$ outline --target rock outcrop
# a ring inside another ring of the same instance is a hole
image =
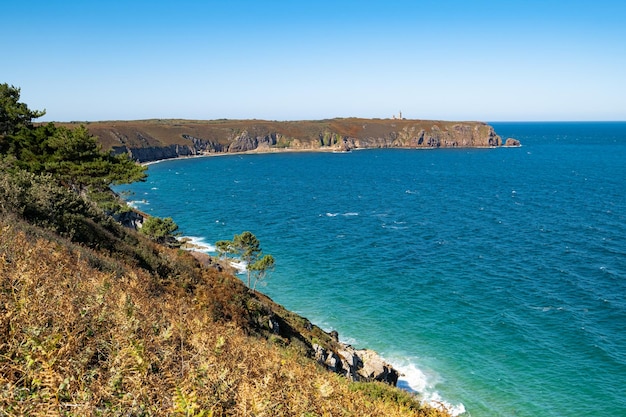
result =
[[[362,349],[358,350],[347,344],[340,343],[337,351],[328,350],[317,344],[313,344],[314,356],[317,362],[334,372],[342,375],[353,381],[362,381],[367,382],[374,381],[378,381],[386,383],[390,385],[396,386],[400,374],[393,366],[384,361],[376,352],[366,349]]]
[[[305,318],[286,310],[261,293],[254,292],[255,300],[247,303],[248,307],[253,314],[251,321],[263,335],[270,340],[281,345],[291,345],[294,349],[299,350],[306,356],[316,361],[328,370],[343,376],[353,381],[367,382],[372,381],[379,381],[396,386],[400,374],[393,366],[386,362],[374,351],[365,349],[356,349],[349,345],[339,341],[339,336],[336,331],[326,332]]]
[[[144,220],[144,216],[138,212],[134,210],[128,210],[126,211],[109,213],[113,218],[116,221],[126,227],[136,230],[140,229],[142,225]]]
[[[504,145],[506,147],[517,147],[521,146],[521,144],[519,140],[512,138],[507,138]]]
[[[277,144],[277,133],[271,133],[264,136],[255,136],[247,131],[244,131],[235,137],[227,148],[227,152],[231,153],[242,152],[247,152],[257,150],[259,147],[264,148],[269,148]]]
[[[190,146],[184,145],[153,146],[145,147],[129,147],[125,146],[117,146],[112,148],[113,153],[117,155],[118,154],[126,153],[133,159],[139,162],[148,162],[181,157],[198,155],[199,153],[196,148]]]

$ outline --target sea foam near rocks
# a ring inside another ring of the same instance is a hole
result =
[[[185,249],[192,250],[205,253],[213,253],[216,251],[216,247],[214,245],[207,243],[203,237],[189,236],[184,236],[179,239],[185,243]]]
[[[453,404],[443,399],[440,393],[436,389],[438,378],[437,374],[429,375],[419,368],[413,363],[409,363],[404,360],[394,361],[389,361],[400,373],[400,377],[397,384],[398,387],[410,392],[417,394],[423,403],[435,408],[446,410],[453,416],[459,416],[466,412],[465,406],[461,403],[457,404]]]

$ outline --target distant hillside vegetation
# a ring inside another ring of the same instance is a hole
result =
[[[285,150],[349,151],[355,149],[380,148],[408,148],[497,147],[502,145],[502,141],[491,126],[480,122],[458,122],[393,119],[371,119],[348,118],[312,121],[217,120],[209,121],[175,120],[155,120],[91,122],[86,124],[90,133],[98,137],[104,149],[110,149],[119,154],[126,153],[133,159],[144,162],[177,157],[217,153],[252,152],[275,152]],[[69,127],[77,124],[59,124]]]

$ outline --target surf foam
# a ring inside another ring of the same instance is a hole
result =
[[[194,250],[205,253],[213,253],[217,250],[215,246],[206,242],[203,237],[189,236],[183,236],[179,240],[186,242],[188,246],[184,249],[190,250]]]
[[[423,403],[435,408],[447,411],[453,416],[459,416],[466,412],[465,406],[461,403],[457,404],[453,404],[443,399],[440,393],[436,390],[436,386],[440,379],[435,373],[427,373],[412,363],[402,360],[395,362],[391,359],[390,363],[399,371],[401,375],[396,386],[410,392],[417,394]]]

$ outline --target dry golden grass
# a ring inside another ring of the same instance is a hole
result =
[[[11,223],[0,221],[0,415],[137,416],[143,415],[194,416],[426,416],[444,415],[434,410],[423,409],[405,393],[387,386],[376,386],[384,395],[368,395],[343,378],[325,371],[289,344],[271,342],[246,330],[245,292],[235,278],[196,266],[193,286],[172,281],[155,283],[155,277],[144,270],[131,268],[121,263],[111,272],[96,269],[84,250],[67,243],[32,237]],[[163,249],[162,255],[191,262],[187,254]],[[101,263],[111,265],[115,259],[102,259]],[[392,396],[399,396],[400,401],[389,401]],[[90,257],[103,255],[93,252]]]

